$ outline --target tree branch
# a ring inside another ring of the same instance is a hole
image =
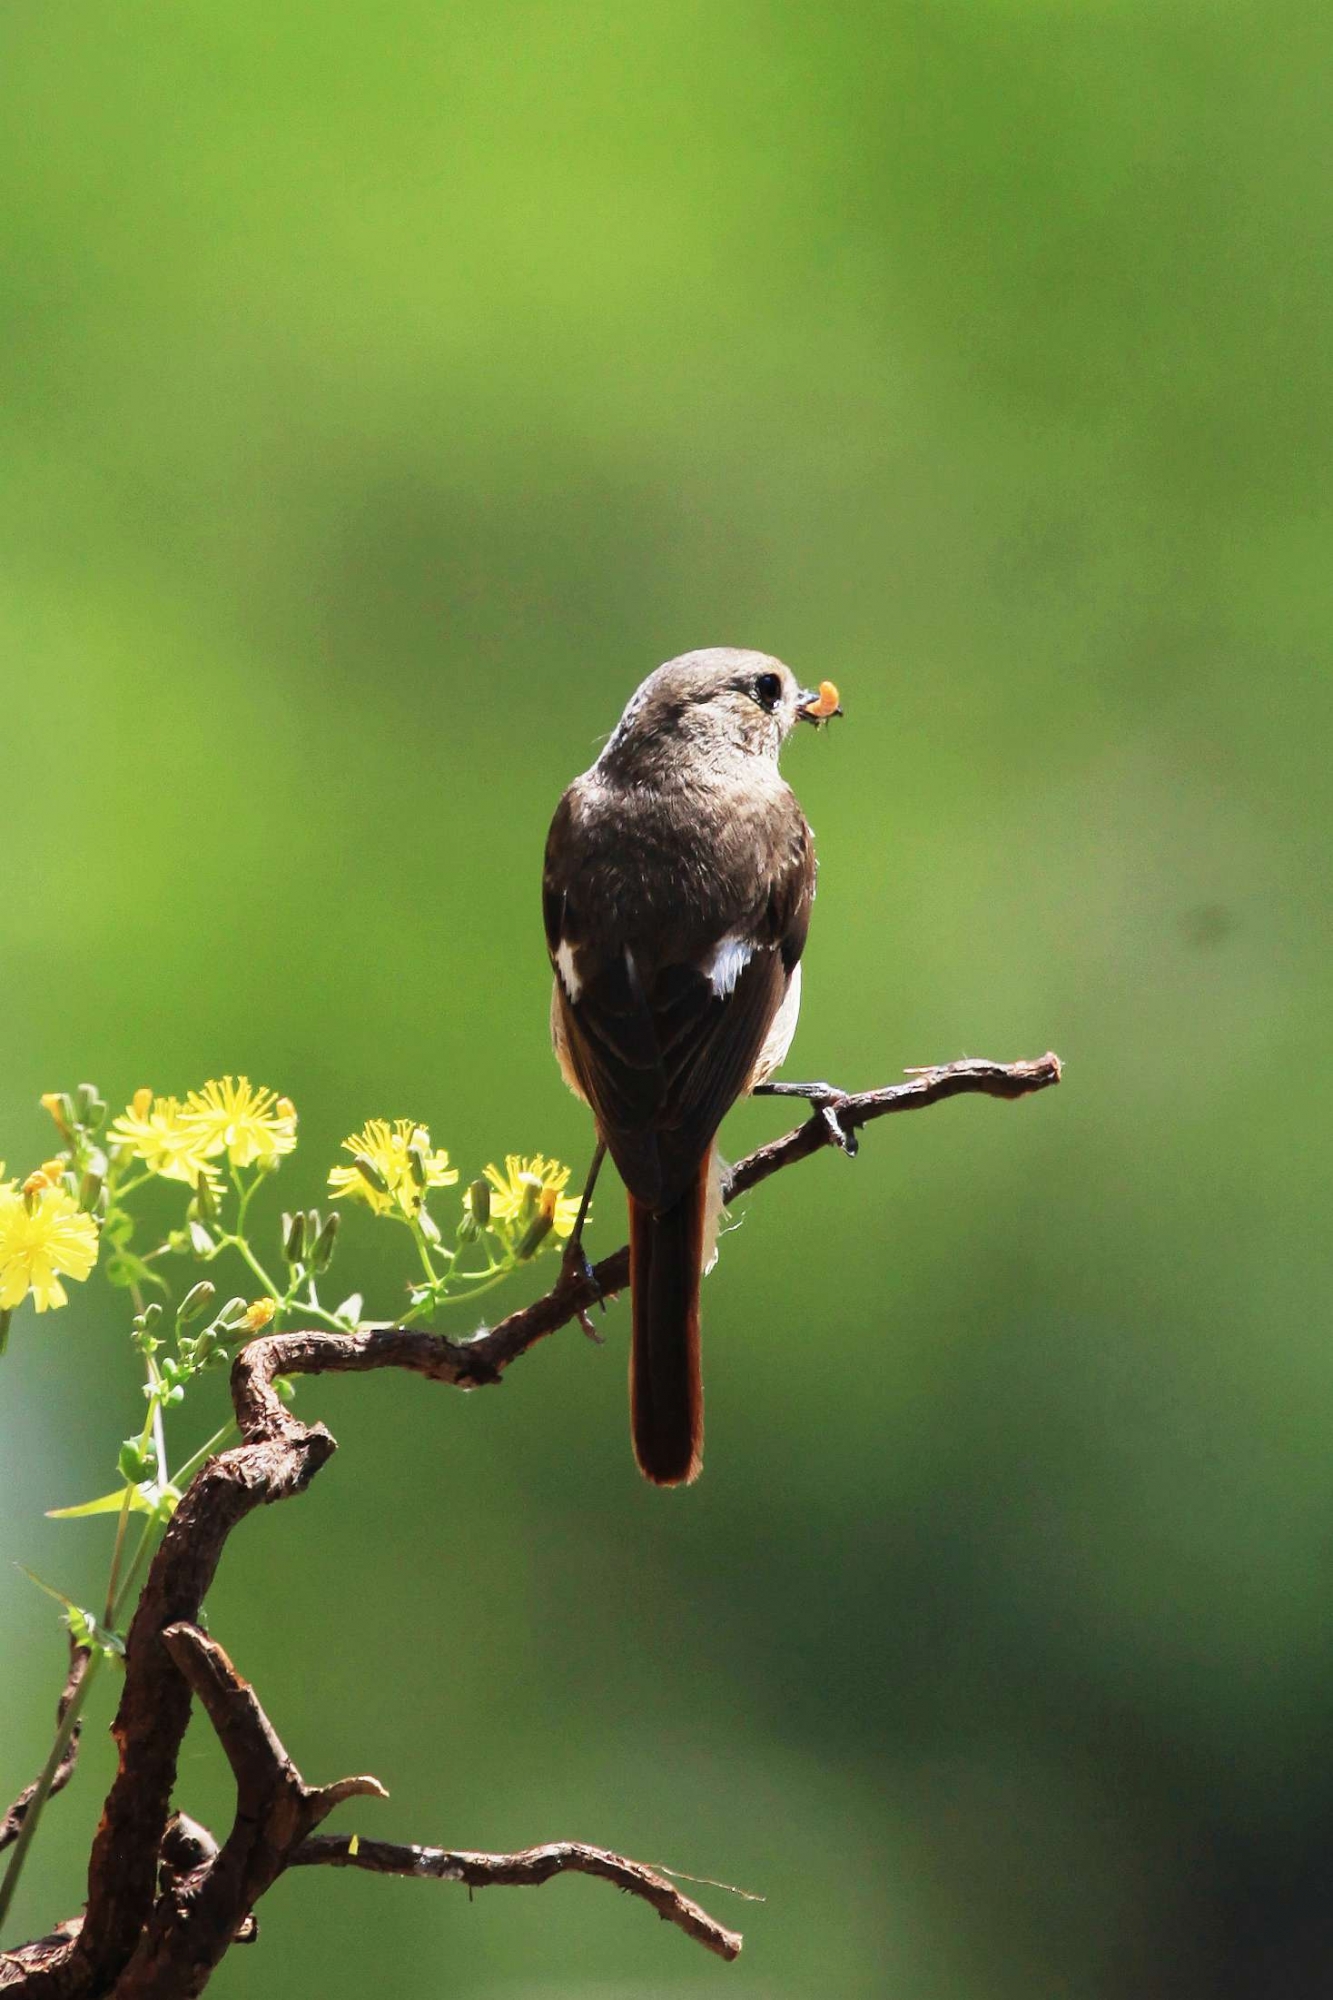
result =
[[[727,1930],[656,1872],[626,1857],[580,1843],[553,1843],[504,1856],[387,1843],[350,1836],[319,1835],[309,1838],[291,1855],[290,1866],[358,1867],[375,1873],[459,1882],[473,1889],[494,1886],[536,1886],[559,1874],[572,1872],[597,1876],[648,1902],[660,1915],[725,1960],[734,1960],[743,1948],[741,1935]]]
[[[628,1252],[624,1248],[598,1264],[592,1278],[561,1279],[547,1295],[466,1341],[390,1325],[343,1335],[305,1330],[255,1339],[232,1365],[232,1395],[242,1442],[203,1465],[181,1501],[152,1562],[127,1639],[123,1693],[113,1728],[120,1761],[91,1852],[86,1914],[82,1925],[0,1957],[0,1990],[59,2000],[171,2000],[197,1992],[248,1918],[251,1903],[297,1855],[301,1864],[377,1866],[360,1856],[438,1855],[472,1882],[536,1882],[570,1870],[600,1874],[648,1900],[664,1916],[723,1956],[734,1956],[740,1943],[652,1871],[598,1849],[564,1843],[509,1857],[450,1854],[435,1850],[311,1843],[310,1828],[339,1798],[367,1792],[376,1781],[353,1780],[315,1792],[304,1786],[249,1689],[216,1646],[195,1628],[229,1533],[256,1507],[300,1494],[337,1447],[323,1424],[306,1425],[285,1406],[272,1385],[279,1376],[399,1368],[466,1389],[491,1385],[530,1347],[628,1285]],[[729,1180],[730,1199],[880,1117],[969,1092],[1016,1099],[1059,1082],[1059,1059],[1049,1054],[1034,1062],[1003,1065],[971,1060],[912,1073],[907,1082],[864,1093],[831,1093],[802,1125],[738,1163]],[[238,1778],[238,1820],[222,1850],[187,1869],[158,1872],[193,1689],[213,1720]]]

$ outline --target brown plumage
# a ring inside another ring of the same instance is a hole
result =
[[[568,789],[557,810],[547,843],[543,913],[555,980],[551,1025],[557,1053],[569,1084],[587,1101],[630,1195],[633,1336],[630,1379],[633,1442],[642,1471],[658,1484],[689,1483],[699,1472],[702,1447],[702,1392],[699,1368],[699,1285],[720,1203],[714,1137],[734,1099],[767,1078],[787,1054],[799,1010],[799,968],[815,887],[814,838],[776,763],[780,746],[797,720],[823,721],[836,705],[836,690],[805,691],[782,663],[762,654],[718,648],[673,660],[642,683],[597,763]]]

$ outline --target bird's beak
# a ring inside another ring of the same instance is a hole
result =
[[[835,716],[841,716],[843,712],[837,687],[830,681],[820,682],[819,691],[800,690],[797,697],[797,718],[817,724],[823,723]]]

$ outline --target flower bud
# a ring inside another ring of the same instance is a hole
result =
[[[335,1210],[328,1215],[318,1233],[311,1252],[312,1267],[316,1275],[322,1275],[328,1268],[333,1256],[339,1223],[339,1212]]]
[[[228,1300],[217,1314],[213,1322],[214,1326],[229,1332],[234,1329],[247,1312],[249,1302],[243,1297],[236,1296]]]
[[[195,1214],[199,1220],[204,1222],[217,1219],[219,1206],[215,1187],[207,1174],[201,1171],[196,1180],[193,1207]]]
[[[123,1442],[118,1457],[118,1471],[127,1484],[136,1485],[149,1478],[154,1468],[148,1454],[138,1438],[129,1438]]]
[[[90,1167],[83,1175],[79,1185],[77,1198],[80,1209],[89,1212],[94,1211],[103,1192],[104,1184],[104,1173]]]
[[[306,1262],[307,1247],[307,1219],[304,1212],[299,1211],[294,1215],[284,1214],[283,1221],[284,1232],[283,1253],[286,1260],[292,1266]]]
[[[180,1304],[176,1314],[177,1324],[183,1326],[198,1318],[211,1305],[216,1294],[214,1285],[210,1281],[201,1280],[192,1287]]]
[[[419,1191],[424,1192],[428,1186],[428,1170],[425,1152],[421,1143],[423,1136],[419,1129],[414,1134],[407,1150],[409,1165],[413,1182]]]
[[[480,1229],[487,1227],[490,1221],[492,1191],[489,1181],[484,1177],[480,1177],[471,1183],[467,1191],[467,1202],[472,1218]]]
[[[107,1107],[94,1085],[81,1083],[74,1094],[73,1105],[76,1122],[87,1131],[92,1132],[98,1130],[105,1116]]]
[[[544,1189],[541,1194],[539,1206],[523,1237],[516,1248],[515,1255],[518,1261],[526,1261],[533,1257],[553,1228],[556,1211],[557,1195],[553,1189]]]
[[[418,1210],[416,1221],[423,1237],[433,1245],[439,1245],[442,1241],[440,1229],[424,1206]]]
[[[386,1196],[390,1193],[389,1185],[385,1177],[373,1160],[364,1154],[359,1153],[354,1156],[354,1165],[373,1192]]]

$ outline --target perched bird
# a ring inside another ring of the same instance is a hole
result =
[[[788,1053],[800,1006],[800,965],[815,889],[816,865],[812,832],[777,766],[780,747],[798,720],[820,723],[841,712],[836,688],[805,689],[785,664],[762,653],[722,648],[689,653],[660,667],[639,686],[596,764],[569,787],[556,811],[545,850],[544,917],[554,980],[551,1033],[565,1079],[593,1110],[600,1142],[589,1185],[607,1148],[628,1189],[633,1323],[630,1380],[632,1440],[642,1473],[660,1486],[689,1483],[701,1468],[703,1413],[699,1344],[699,1277],[713,1259],[721,1207],[721,1173],[714,1136],[736,1098],[764,1083]]]

